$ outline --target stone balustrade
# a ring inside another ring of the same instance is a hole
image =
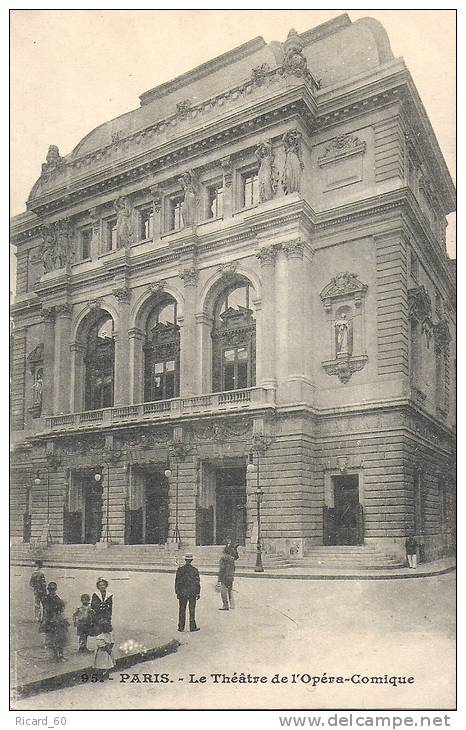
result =
[[[81,429],[108,424],[164,420],[200,414],[213,414],[274,406],[274,391],[258,387],[253,387],[245,389],[181,398],[121,406],[117,406],[95,410],[62,415],[50,416],[45,419],[47,431],[61,431]]]

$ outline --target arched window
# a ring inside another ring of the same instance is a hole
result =
[[[256,326],[250,300],[251,296],[250,287],[247,283],[234,285],[225,291],[219,298],[214,314],[214,322],[212,334],[213,344],[213,391],[227,391],[247,388],[255,385],[255,362],[256,358],[255,333]]]
[[[85,361],[86,372],[85,409],[90,410],[113,406],[114,400],[114,353],[113,318],[107,313],[103,311],[101,315],[89,329],[87,339]]]
[[[165,299],[156,305],[149,314],[146,327],[145,362],[144,401],[148,402],[173,398],[179,396],[179,365],[180,361],[179,328],[176,323],[177,317],[177,308],[176,301],[171,297]]]

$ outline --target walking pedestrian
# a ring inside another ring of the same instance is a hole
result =
[[[40,631],[45,632],[46,641],[45,646],[50,649],[53,657],[57,661],[64,661],[64,648],[68,642],[68,631],[69,623],[64,615],[65,602],[57,595],[57,584],[54,582],[50,582],[47,587],[47,593],[43,600],[43,618],[41,624]]]
[[[237,549],[231,544],[227,544],[220,558],[219,565],[218,582],[222,599],[223,605],[219,610],[225,610],[234,609],[234,602],[232,592],[232,588],[234,579],[235,567],[235,562],[234,551],[237,555]]]
[[[91,599],[89,594],[81,594],[81,605],[77,608],[73,614],[73,622],[77,632],[79,645],[78,651],[81,653],[91,653],[87,646],[87,641],[88,637],[92,632],[95,616],[93,609],[91,609],[90,604]]]
[[[405,542],[405,546],[408,565],[409,568],[413,569],[417,569],[417,552],[418,546],[415,536],[411,535],[406,538]]]
[[[96,585],[97,591],[93,592],[91,602],[91,608],[94,614],[94,626],[90,633],[95,636],[102,621],[112,624],[113,598],[113,594],[108,591],[108,581],[101,577],[97,580]]]
[[[189,604],[189,623],[191,632],[199,631],[195,618],[196,601],[200,599],[200,578],[198,570],[192,564],[194,557],[192,553],[188,553],[184,556],[185,564],[177,569],[175,580],[175,592],[179,602],[179,608],[178,631],[184,631],[186,618],[186,609]]]
[[[47,590],[46,578],[42,570],[43,564],[41,560],[36,560],[34,564],[35,568],[30,578],[30,585],[34,593],[34,619],[40,623],[42,619],[42,603],[45,596],[46,596]]]

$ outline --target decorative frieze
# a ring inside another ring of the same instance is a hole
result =
[[[351,155],[360,154],[364,154],[366,150],[366,142],[362,141],[354,135],[350,134],[344,134],[335,138],[328,144],[326,146],[323,153],[318,159],[318,163],[320,167]]]
[[[176,116],[181,120],[186,119],[192,107],[192,102],[188,99],[184,99],[176,104]]]
[[[268,80],[271,71],[270,67],[268,63],[265,63],[253,68],[251,72],[251,80],[254,85],[261,86]]]
[[[218,420],[209,422],[195,427],[193,431],[193,440],[196,442],[227,442],[232,439],[239,438],[245,439],[252,434],[253,426],[252,420],[244,418],[243,419],[227,420]]]

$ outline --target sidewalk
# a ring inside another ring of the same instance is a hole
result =
[[[406,567],[368,569],[321,567],[312,568],[308,566],[279,568],[274,567],[268,570],[266,559],[264,563],[264,573],[256,573],[253,568],[240,567],[235,572],[236,577],[263,579],[320,580],[379,580],[419,578],[445,574],[456,569],[456,558],[450,557],[428,563],[420,564],[415,571]],[[176,573],[176,567],[162,566],[149,563],[139,566],[132,563],[115,565],[109,562],[81,563],[70,561],[49,560],[44,556],[44,565],[56,568],[88,570],[92,569],[113,572]],[[208,566],[198,565],[199,572],[203,575],[217,575],[218,569]],[[11,566],[31,566],[31,561],[21,560],[11,560]]]
[[[76,684],[92,682],[94,653],[80,654],[77,651],[77,640],[72,625],[70,629],[70,641],[65,650],[65,661],[58,663],[51,658],[49,651],[44,645],[44,634],[39,634],[37,621],[18,620],[11,630],[11,658],[10,681],[11,687],[16,697],[26,697],[40,692]],[[171,632],[166,629],[158,634],[118,625],[114,631],[114,656],[117,670],[175,652],[180,645],[179,641],[171,637]],[[89,637],[88,644],[90,649],[94,649],[93,639]]]

